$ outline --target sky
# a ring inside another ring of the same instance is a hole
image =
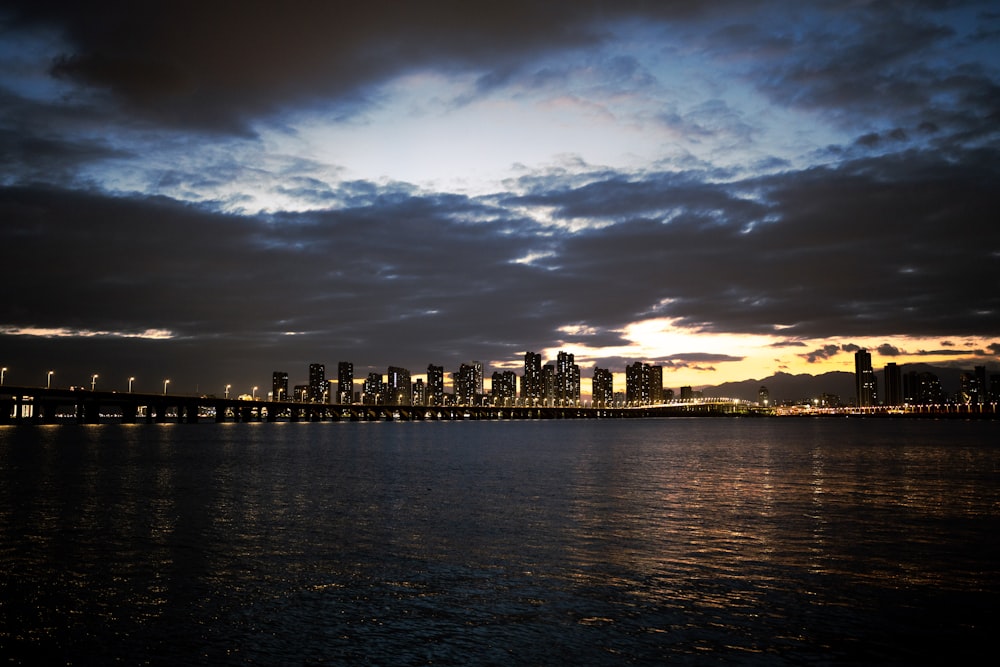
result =
[[[30,0],[0,3],[0,357],[8,383],[37,384],[86,385],[98,374],[98,388],[155,391],[170,377],[172,391],[221,394],[224,387],[269,387],[272,371],[287,371],[293,384],[306,383],[309,363],[353,362],[356,377],[402,365],[418,377],[432,362],[450,372],[475,359],[491,371],[522,368],[524,351],[574,353],[589,391],[592,366],[611,368],[622,391],[624,366],[636,361],[663,365],[666,387],[701,386],[787,373],[853,372],[853,351],[869,348],[877,369],[889,361],[1000,369],[1000,13],[996,2],[820,0],[811,3],[770,1],[552,2],[91,2]]]

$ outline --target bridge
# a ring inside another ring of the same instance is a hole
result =
[[[744,400],[713,398],[671,402],[657,405],[629,407],[558,406],[405,406],[308,403],[304,402],[223,398],[207,395],[157,394],[18,386],[0,386],[0,424],[43,424],[72,422],[86,424],[110,422],[133,423],[168,423],[283,421],[322,421],[335,420],[366,421],[548,419],[612,419],[681,416],[755,415],[754,405]]]

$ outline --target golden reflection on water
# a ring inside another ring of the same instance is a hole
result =
[[[572,578],[594,584],[607,574],[594,568],[606,564],[655,580],[658,586],[642,586],[637,593],[661,599],[695,593],[699,605],[713,607],[756,602],[748,591],[711,593],[712,586],[754,579],[760,590],[787,585],[793,571],[889,586],[969,586],[976,582],[957,579],[924,556],[937,543],[940,527],[983,515],[983,498],[996,497],[995,481],[973,474],[967,483],[956,486],[954,471],[990,464],[992,453],[965,449],[952,451],[914,445],[891,452],[821,446],[805,450],[766,444],[749,451],[720,445],[711,456],[694,455],[678,444],[666,445],[658,466],[609,449],[607,461],[582,457],[573,471],[572,531],[567,558],[574,568]]]

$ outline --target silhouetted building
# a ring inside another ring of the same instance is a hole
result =
[[[338,393],[336,402],[340,404],[349,404],[353,402],[354,395],[353,382],[353,364],[350,362],[339,362],[338,367]]]
[[[363,384],[362,395],[362,403],[366,405],[380,405],[384,404],[385,398],[385,389],[382,376],[374,372],[370,372]]]
[[[974,374],[976,381],[976,388],[977,392],[976,397],[976,401],[979,405],[983,405],[988,402],[988,394],[989,388],[987,384],[986,366],[976,366],[974,369]]]
[[[517,375],[512,371],[508,370],[503,372],[497,371],[493,373],[491,383],[492,387],[491,392],[492,404],[500,406],[509,406],[514,405],[517,394]]]
[[[649,370],[649,365],[639,361],[637,361],[626,367],[626,398],[627,404],[632,406],[647,405],[651,402],[651,374]]]
[[[761,385],[758,391],[758,404],[767,408],[770,404],[770,399],[768,387]]]
[[[680,389],[680,400],[690,400],[694,398],[694,393],[691,386],[682,386]]]
[[[460,405],[477,405],[477,397],[482,396],[482,365],[475,361],[470,364],[461,364],[459,371],[453,374],[453,384],[456,404]]]
[[[473,360],[471,366],[473,375],[472,379],[473,387],[473,393],[474,397],[480,397],[484,395],[484,371],[482,362]]]
[[[308,401],[318,403],[324,402],[327,390],[327,386],[325,376],[325,364],[314,363],[309,365],[309,392]]]
[[[976,366],[973,372],[963,372],[960,377],[960,391],[958,401],[964,403],[975,405],[981,405],[987,402],[987,379],[985,366]]]
[[[557,354],[556,371],[556,398],[563,405],[574,405],[579,403],[581,392],[581,381],[580,368],[575,362],[573,354],[561,351]]]
[[[542,366],[542,393],[541,400],[543,405],[551,406],[555,404],[556,398],[556,386],[557,386],[555,365],[550,363]]]
[[[524,358],[524,373],[522,377],[521,392],[521,397],[525,405],[531,405],[538,401],[542,396],[542,374],[541,355],[533,352],[526,352]]]
[[[427,367],[427,394],[426,405],[431,406],[443,406],[445,394],[444,389],[444,370],[442,366],[436,366],[432,364]]]
[[[910,371],[903,375],[903,394],[904,402],[914,405],[932,405],[944,403],[944,395],[939,380],[934,373]]]
[[[595,367],[592,382],[592,403],[594,407],[609,407],[613,405],[614,398],[613,383],[613,375],[610,370],[597,367]]]
[[[1000,374],[992,374],[990,377],[990,381],[989,402],[996,404],[996,403],[1000,403]]]
[[[884,371],[885,383],[885,405],[892,406],[903,405],[903,399],[902,375],[900,367],[895,363],[891,362],[886,364]]]
[[[841,403],[839,395],[826,393],[822,393],[819,398],[819,406],[827,408],[836,408],[841,407]]]
[[[275,371],[272,375],[272,398],[276,401],[287,401],[292,399],[288,392],[289,382],[289,377],[287,372],[279,371]]]
[[[426,386],[421,378],[417,378],[412,385],[412,405],[417,406],[427,406],[427,397]]]
[[[871,363],[871,356],[867,349],[860,349],[855,353],[856,397],[858,407],[871,407],[877,404],[876,378]]]
[[[664,393],[662,371],[662,366],[654,365],[648,365],[650,401],[653,404],[659,404],[664,402]]]
[[[305,402],[309,401],[309,385],[295,385],[293,389],[293,400],[299,402]]]
[[[409,370],[399,367],[389,366],[386,378],[384,391],[386,399],[385,405],[409,406],[412,400],[411,375]]]

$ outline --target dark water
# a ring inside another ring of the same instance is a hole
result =
[[[591,422],[359,423],[0,427],[0,656],[14,664],[404,664],[825,664],[910,664],[979,659],[996,651],[1000,582],[1000,422],[832,419],[701,419]]]

